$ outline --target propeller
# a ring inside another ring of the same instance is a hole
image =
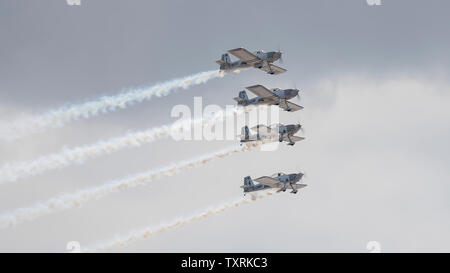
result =
[[[280,49],[280,46],[278,46],[278,53],[280,53],[280,57],[279,60],[280,64],[283,64],[284,63],[283,56],[282,58],[283,54]]]
[[[299,91],[301,90],[297,89],[296,83],[297,82],[293,81],[294,89],[298,91],[297,95],[296,96],[299,101],[301,100],[299,95]]]
[[[298,173],[302,173],[302,177],[300,178],[299,183],[301,183],[301,182],[306,176],[307,175],[303,172],[301,171]]]
[[[300,124],[300,122],[297,124],[301,126],[300,127],[299,131],[303,132],[302,133],[302,134],[306,134],[305,133],[304,127]]]
[[[308,177],[307,173],[305,172],[301,172],[303,175],[301,180],[303,180],[303,179]]]

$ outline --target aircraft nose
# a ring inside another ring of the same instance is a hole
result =
[[[293,89],[293,97],[297,97],[297,99],[300,99],[299,93],[299,89]]]
[[[289,93],[290,93],[292,97],[298,96],[299,92],[299,90],[297,89],[291,89]]]
[[[278,51],[280,52],[276,52],[275,55],[277,59],[280,59],[282,56],[282,52]]]

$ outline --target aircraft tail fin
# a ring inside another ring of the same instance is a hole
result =
[[[231,59],[228,53],[224,53],[226,54],[222,54],[221,59],[221,61],[226,62],[224,63],[229,64],[231,63]]]
[[[246,176],[244,179],[244,186],[243,184],[242,188],[246,188],[251,187],[255,185],[253,181],[250,176]]]
[[[224,69],[225,68],[230,64],[231,64],[231,60],[229,55],[227,54],[229,53],[224,53],[226,54],[222,54],[221,59],[216,61],[216,63],[220,65],[220,69]]]
[[[246,91],[240,91],[238,97],[235,97],[234,100],[238,102],[239,105],[244,105],[247,101],[248,103],[248,97],[246,93]]]

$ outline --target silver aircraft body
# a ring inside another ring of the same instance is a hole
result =
[[[299,124],[292,124],[286,125],[280,124],[276,124],[269,127],[264,125],[258,125],[252,128],[250,128],[258,133],[252,135],[247,125],[242,128],[241,141],[239,142],[243,143],[271,139],[277,139],[277,137],[279,142],[287,141],[289,145],[293,146],[298,141],[304,140],[304,137],[296,136],[294,135],[303,127]]]
[[[292,112],[303,109],[303,107],[287,100],[300,96],[299,95],[299,89],[283,89],[275,88],[271,90],[261,85],[255,85],[253,86],[245,87],[258,97],[249,99],[245,90],[239,92],[239,96],[233,99],[238,102],[238,105],[243,106],[247,106],[251,105],[255,106],[262,105],[276,105],[288,112]]]
[[[308,185],[300,183],[300,182],[304,174],[300,172],[298,173],[287,174],[283,173],[277,173],[271,176],[263,176],[253,180],[259,183],[257,184],[254,183],[250,176],[244,177],[244,185],[240,187],[243,188],[244,194],[269,189],[278,189],[277,193],[282,191],[284,192],[288,189],[292,189],[291,193],[296,194],[299,188],[300,189]]]
[[[220,60],[216,61],[220,66],[220,70],[228,71],[232,71],[241,69],[245,68],[254,67],[262,70],[270,74],[274,75],[282,73],[288,71],[285,69],[272,64],[274,62],[281,59],[282,54],[280,51],[276,52],[264,52],[260,50],[253,53],[243,48],[237,48],[227,51],[229,52],[222,55]],[[230,57],[228,53],[232,54],[234,56],[240,60],[232,62]]]

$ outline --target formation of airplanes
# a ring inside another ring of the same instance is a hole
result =
[[[221,59],[215,62],[220,65],[220,70],[227,72],[251,67],[259,69],[269,74],[275,75],[288,71],[285,69],[277,66],[272,63],[282,59],[282,52],[278,51],[265,52],[260,50],[253,53],[243,48],[228,50],[228,53],[222,54]],[[245,88],[257,96],[249,99],[245,90],[240,91],[238,97],[234,98],[238,105],[243,107],[265,105],[275,105],[288,112],[295,112],[304,108],[288,100],[295,98],[299,98],[299,90],[295,88],[293,89],[285,89],[275,88],[269,89],[262,85],[254,85]],[[302,125],[298,124],[290,124],[286,125],[280,124],[270,125],[272,126],[260,125],[255,126],[250,129],[247,125],[242,128],[241,141],[241,145],[250,142],[265,140],[277,140],[280,142],[286,141],[288,145],[293,146],[295,143],[304,139],[304,137],[294,135],[302,129]],[[296,194],[298,190],[308,185],[301,183],[304,174],[300,172],[296,173],[287,174],[280,172],[271,176],[263,176],[253,180],[257,182],[256,185],[250,176],[244,177],[244,185],[242,186],[244,194],[254,192],[270,189],[278,189],[277,192],[285,192],[288,188],[292,189],[291,193]],[[231,61],[230,54],[239,59],[236,61]],[[252,135],[251,130],[257,132]]]

